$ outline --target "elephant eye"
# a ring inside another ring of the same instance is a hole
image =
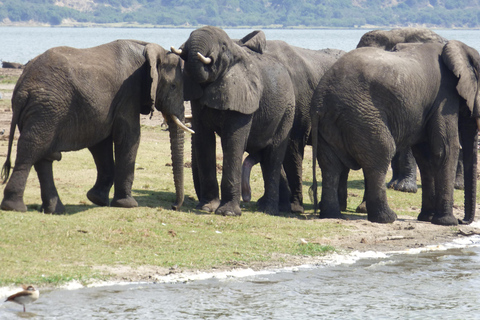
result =
[[[172,90],[175,90],[176,89],[176,85],[174,84],[172,84],[171,87]]]

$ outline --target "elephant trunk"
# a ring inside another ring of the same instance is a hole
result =
[[[210,71],[208,67],[212,61],[211,57],[203,56],[208,54],[208,49],[211,45],[211,40],[207,35],[199,34],[191,40],[189,44],[188,55],[188,59],[185,64],[185,68],[187,72],[193,80],[197,83],[204,83],[208,81],[211,76]]]
[[[477,127],[477,119],[460,117],[460,136],[462,145],[464,168],[465,202],[465,215],[462,222],[466,224],[473,222],[475,217],[476,201],[477,175],[478,134]]]
[[[175,123],[173,116],[167,116],[166,118],[169,129],[172,163],[173,172],[176,195],[176,200],[172,207],[173,210],[178,210],[183,203],[184,199],[184,136],[185,134],[183,129]]]

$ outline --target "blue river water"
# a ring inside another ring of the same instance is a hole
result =
[[[269,270],[246,274],[208,275],[196,280],[188,278],[173,279],[167,278],[154,283],[116,284],[105,284],[101,286],[60,288],[43,292],[39,300],[27,308],[28,313],[22,314],[19,306],[9,303],[0,302],[0,319],[32,318],[39,319],[284,319],[480,319],[480,237],[471,237],[462,243],[434,248],[430,251],[382,254],[378,253],[356,259],[345,257],[326,263],[282,270]],[[24,63],[52,47],[65,45],[81,48],[94,46],[117,39],[137,39],[157,43],[165,48],[178,47],[187,39],[192,29],[125,28],[30,28],[0,27],[0,60]],[[293,30],[265,29],[267,39],[280,39],[297,46],[313,49],[336,48],[348,51],[354,49],[360,38],[367,30]],[[448,39],[460,40],[480,51],[480,30],[434,30]],[[231,38],[241,38],[252,30],[248,29],[226,29]],[[2,288],[0,292],[0,298],[4,298],[12,288]]]

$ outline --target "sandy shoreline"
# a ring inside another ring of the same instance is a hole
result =
[[[258,272],[288,268],[298,268],[298,266],[323,264],[338,256],[346,257],[352,255],[361,256],[367,253],[384,254],[407,252],[418,252],[443,247],[447,244],[458,242],[468,244],[471,239],[480,239],[480,222],[475,222],[470,225],[460,225],[456,227],[439,226],[417,220],[410,216],[399,216],[398,220],[391,224],[382,224],[372,223],[366,220],[338,220],[337,223],[344,225],[352,231],[345,235],[338,235],[321,240],[321,245],[330,245],[337,249],[335,253],[320,257],[300,256],[292,256],[281,254],[275,254],[269,262],[258,262],[232,267],[219,268],[206,270],[192,270],[177,268],[166,268],[155,266],[142,266],[135,268],[128,266],[95,266],[94,269],[111,276],[113,282],[139,282],[143,281],[152,282],[165,281],[162,279],[184,279],[200,274],[219,274],[228,273],[234,270],[252,270],[248,272]],[[463,215],[463,211],[458,216]]]
[[[39,288],[41,289],[75,290],[87,287],[99,287],[140,283],[182,283],[212,279],[244,278],[254,276],[269,275],[284,272],[298,272],[302,270],[346,264],[353,264],[363,259],[381,259],[400,254],[418,254],[431,251],[444,251],[449,249],[475,247],[480,246],[480,222],[475,222],[468,226],[463,226],[449,236],[442,233],[437,237],[438,242],[426,244],[429,240],[417,238],[424,243],[411,246],[403,241],[415,238],[409,236],[405,238],[398,234],[387,236],[374,235],[370,233],[369,241],[373,241],[372,245],[364,248],[369,250],[360,250],[352,243],[357,249],[342,249],[338,251],[324,256],[314,257],[283,257],[287,261],[282,264],[264,264],[260,265],[254,264],[248,266],[233,268],[202,270],[180,270],[163,268],[155,266],[142,266],[135,268],[124,266],[116,268],[112,267],[93,267],[96,269],[113,275],[112,279],[107,281],[99,281],[93,280],[89,283],[83,284],[77,281],[73,281],[55,288]],[[6,297],[11,294],[17,292],[19,288],[13,287],[0,287],[0,298]],[[416,226],[413,230],[421,231],[422,227]],[[366,235],[360,232],[362,236]]]

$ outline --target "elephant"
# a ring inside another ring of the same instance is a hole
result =
[[[244,151],[259,156],[264,179],[265,195],[257,204],[263,212],[274,215],[279,213],[279,184],[282,166],[295,113],[295,96],[293,84],[287,70],[281,62],[267,51],[265,34],[261,31],[257,31],[240,41],[232,40],[223,29],[211,26],[206,26],[193,31],[187,40],[179,49],[175,50],[185,62],[184,71],[184,98],[191,101],[192,117],[192,127],[196,134],[192,136],[192,169],[195,188],[199,202],[197,208],[220,215],[233,216],[241,215],[240,203],[242,162]],[[221,184],[221,201],[216,174],[215,133],[220,136],[223,155],[223,164]]]
[[[391,52],[372,47],[358,48],[342,56],[325,74],[315,91],[311,105],[313,141],[313,156],[317,156],[322,172],[322,190],[320,208],[320,218],[341,218],[338,187],[343,174],[350,169],[364,169],[367,216],[370,222],[390,223],[396,220],[396,214],[388,205],[386,194],[385,178],[390,162],[397,151],[404,151],[411,148],[420,170],[422,183],[422,207],[417,219],[441,225],[456,225],[460,222],[453,215],[453,190],[459,150],[462,145],[465,174],[465,215],[462,223],[471,223],[475,217],[476,195],[477,130],[480,98],[477,88],[480,56],[476,50],[459,41],[448,41],[447,43],[397,44]],[[313,190],[316,196],[315,164]]]
[[[416,28],[408,27],[389,30],[374,30],[364,34],[357,45],[357,48],[366,47],[374,47],[381,48],[387,51],[391,51],[397,43],[437,43],[446,44],[449,40],[426,28]],[[392,173],[392,179],[387,183],[387,187],[398,191],[416,193],[418,189],[417,184],[417,165],[411,150],[407,150],[398,152],[393,158],[391,163]],[[455,189],[463,189],[463,164],[461,160],[461,151],[460,154],[455,182]],[[361,204],[357,207],[356,212],[366,213],[365,197]],[[346,186],[340,186],[346,188]]]
[[[407,27],[405,28],[400,28],[389,30],[375,30],[365,33],[361,38],[356,48],[367,47],[375,47],[383,49],[387,51],[392,51],[398,43],[437,43],[446,44],[449,40],[426,28],[421,28]]]
[[[133,40],[119,40],[87,49],[64,47],[51,48],[28,63],[14,89],[12,100],[13,112],[9,139],[7,159],[2,170],[3,183],[7,183],[1,205],[1,210],[27,211],[23,198],[29,172],[33,164],[40,182],[42,204],[41,209],[46,213],[62,213],[66,209],[60,199],[53,180],[52,162],[61,160],[61,152],[71,151],[88,148],[92,155],[97,168],[97,177],[94,187],[87,192],[88,199],[99,206],[109,205],[109,191],[114,184],[114,196],[110,206],[130,208],[139,205],[131,195],[136,155],[140,140],[140,114],[149,114],[155,109],[160,110],[169,123],[176,197],[175,209],[181,206],[184,197],[183,184],[183,161],[184,129],[188,129],[181,123],[184,116],[182,62],[178,57],[156,44]],[[10,178],[12,145],[17,124],[20,132],[14,169]]]
[[[312,50],[296,47],[279,40],[268,40],[264,52],[273,56],[281,62],[288,71],[295,90],[295,116],[283,165],[285,174],[283,174],[280,192],[281,196],[281,211],[304,213],[303,202],[302,186],[303,180],[302,167],[305,145],[311,144],[310,131],[311,133],[310,101],[317,84],[323,75],[339,57],[343,55],[345,51],[334,49]],[[262,159],[258,156],[250,154],[245,160],[242,169],[242,198],[247,202],[251,197],[250,192],[249,179],[251,168]],[[242,44],[247,41],[251,41],[260,34],[254,31],[238,42]]]

